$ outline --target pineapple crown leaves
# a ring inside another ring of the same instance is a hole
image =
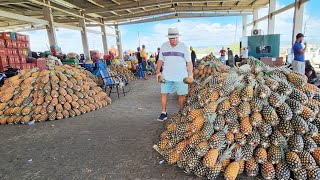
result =
[[[235,161],[237,161],[237,162],[241,160],[243,157],[242,147],[240,147],[236,149],[235,154]]]
[[[206,122],[208,122],[212,123],[216,120],[217,114],[215,113],[211,113],[213,114],[207,114],[206,117]]]
[[[33,68],[29,71],[32,73],[39,71],[40,70],[36,67],[37,68]]]
[[[248,64],[246,64],[242,66],[239,68],[239,73],[242,74],[247,74],[251,72],[251,66]]]
[[[229,147],[218,157],[218,162],[222,162],[227,159],[231,157],[231,155],[233,148]],[[222,145],[218,146],[221,147],[221,146]],[[222,149],[221,150],[222,152]]]

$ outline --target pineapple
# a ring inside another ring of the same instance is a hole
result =
[[[287,103],[283,102],[285,103],[280,104],[282,105],[277,108],[276,107],[276,111],[279,117],[280,118],[285,121],[291,120],[293,116],[293,113],[290,107]]]
[[[282,161],[283,159],[284,161],[284,154],[283,149],[279,146],[271,145],[268,149],[268,161],[272,163],[272,164],[276,164]]]
[[[263,107],[263,103],[264,103],[262,99],[255,97],[250,101],[250,107],[252,112],[259,112],[261,111]]]
[[[226,142],[229,146],[230,145],[234,142],[234,134],[230,132],[227,132],[225,136],[226,140]]]
[[[289,148],[292,150],[290,151],[299,152],[303,151],[304,145],[302,136],[298,134],[295,134],[289,138]]]
[[[223,129],[225,125],[225,119],[223,115],[218,115],[213,123],[213,126],[216,131],[219,131]]]
[[[293,135],[294,133],[294,131],[290,121],[289,120],[285,121],[284,120],[280,120],[280,122],[278,126],[278,130],[282,133],[282,135],[288,138],[289,137]]]
[[[269,77],[265,77],[265,83],[272,91],[276,91],[278,89],[279,85],[279,83],[275,80]]]
[[[194,169],[194,174],[199,177],[203,177],[207,175],[208,173],[208,168],[206,168],[202,163],[198,163],[200,164]]]
[[[227,146],[225,145],[227,144],[223,143],[219,145],[218,148],[213,148],[208,151],[205,155],[203,159],[203,165],[206,167],[211,168],[209,169],[213,168],[217,161],[219,153],[220,152]]]
[[[275,170],[272,163],[267,161],[267,163],[266,161],[263,165],[262,163],[261,169],[261,173],[263,178],[269,180],[271,180],[275,178]]]
[[[230,99],[229,100],[231,105],[234,106],[238,106],[241,102],[240,95],[238,90],[233,91],[230,95]]]
[[[249,144],[255,147],[259,145],[261,140],[260,134],[259,133],[257,129],[253,129],[253,133],[247,136],[247,140],[248,144]]]
[[[303,168],[309,170],[307,169],[311,169],[317,167],[317,164],[315,160],[310,153],[306,151],[303,151],[299,153],[299,155],[301,162]]]
[[[307,106],[303,106],[303,110],[301,116],[301,117],[307,121],[313,121],[315,119],[315,115],[316,115],[313,110],[312,110],[308,107]]]
[[[264,164],[267,160],[268,157],[266,156],[268,155],[266,149],[262,147],[260,147],[256,149],[255,158],[257,162],[257,163],[262,164]]]
[[[291,171],[295,172],[302,168],[301,160],[300,159],[297,153],[296,153],[292,151],[291,151],[287,153],[286,154],[285,158],[288,165]]]
[[[300,74],[292,71],[286,73],[288,80],[289,81],[295,85],[296,86],[301,87],[299,86],[303,86],[308,83],[307,82],[306,76]]]
[[[209,144],[211,148],[218,148],[221,144],[225,143],[226,139],[225,138],[225,134],[226,134],[228,130],[227,126],[221,131],[219,131],[211,136],[209,140]]]
[[[310,137],[304,137],[304,149],[309,152],[311,152],[311,153],[315,151],[317,147],[317,145],[314,140]]]
[[[262,99],[265,99],[269,97],[271,93],[271,91],[269,87],[267,85],[263,84],[259,84],[257,87],[257,96]]]
[[[319,167],[320,163],[320,147],[319,147],[315,148],[315,149],[312,153],[312,155],[316,162]]]
[[[172,149],[168,151],[163,154],[163,156],[166,160],[168,163],[169,164],[174,164],[179,160],[180,156],[179,152],[178,154],[177,151],[174,149]]]
[[[207,177],[209,179],[216,179],[222,170],[223,168],[223,164],[224,166],[223,162],[225,162],[229,160],[230,158],[232,149],[230,148],[227,149],[223,152],[222,153],[218,158],[216,162],[212,168],[209,168],[208,174]]]
[[[265,121],[266,122],[272,125],[273,126],[274,126],[278,125],[279,121],[278,115],[277,114],[275,110],[272,106],[268,105],[267,105],[265,106],[264,106],[262,110],[262,114],[263,118]]]
[[[303,104],[303,105],[307,103],[308,99],[309,98],[305,95],[307,94],[305,94],[299,90],[294,88],[291,94],[290,93],[290,98],[293,99],[297,100],[298,101],[302,104]]]
[[[240,95],[242,100],[245,101],[249,101],[253,98],[254,94],[254,84],[250,82],[250,84],[249,84],[245,87],[243,88]]]
[[[252,133],[252,126],[250,122],[250,118],[249,117],[245,117],[243,118],[242,119],[240,125],[240,130],[243,134],[248,135]]]
[[[220,102],[222,103],[219,103],[218,108],[218,113],[223,115],[224,114],[231,108],[231,105],[229,99],[225,99]]]
[[[293,171],[293,177],[296,179],[303,180],[307,180],[307,173],[306,169],[298,169],[297,171]]]
[[[311,123],[312,122],[307,122],[309,130],[309,133],[308,131],[307,135],[312,137],[313,136],[317,136],[318,134],[318,130],[317,126]]]
[[[256,177],[258,175],[259,171],[259,166],[255,159],[254,160],[254,156],[253,158],[252,156],[250,160],[245,162],[245,170],[247,175],[251,177]]]
[[[289,105],[293,113],[297,115],[301,114],[303,110],[303,106],[300,102],[293,99],[287,99],[286,103]]]
[[[309,180],[319,180],[320,178],[320,168],[318,167],[313,167],[315,168],[311,168],[307,170],[307,176]]]
[[[242,155],[242,151],[240,147],[239,149],[237,149],[235,156],[235,161],[231,162],[227,167],[224,174],[225,179],[231,180],[235,180],[237,178],[240,168],[240,162],[242,158],[243,154]]]
[[[245,144],[242,148],[243,155],[243,159],[242,160],[246,161],[250,160],[253,155],[254,146],[253,146],[249,144]]]
[[[240,103],[240,105],[238,107],[238,116],[241,117],[247,117],[251,112],[250,104],[249,103],[244,101],[245,102]]]
[[[271,135],[272,133],[272,128],[270,124],[266,123],[262,123],[261,126],[258,127],[259,131],[261,136],[267,137]]]
[[[229,111],[228,111],[224,114],[225,118],[225,122],[229,122],[229,123],[233,121],[238,119],[238,114],[235,108],[230,108]]]
[[[289,95],[291,94],[293,90],[292,87],[287,81],[283,80],[279,80],[278,83],[279,81],[279,85],[278,89],[277,89],[280,94]]]
[[[210,148],[208,143],[207,141],[204,141],[200,142],[197,146],[196,144],[195,151],[195,152],[198,156],[203,157],[205,155],[206,155]]]
[[[286,144],[286,140],[284,136],[282,135],[280,131],[277,130],[273,131],[273,132],[270,137],[270,140],[271,144],[276,145],[274,146],[278,146],[281,145]]]
[[[262,115],[258,112],[253,112],[251,116],[251,123],[253,127],[259,127],[262,123]]]
[[[290,170],[288,165],[284,162],[279,162],[281,163],[276,164],[275,171],[276,169],[276,178],[278,179],[285,180],[289,180],[290,178]]]
[[[292,118],[291,122],[292,126],[297,134],[304,134],[308,132],[309,130],[308,124],[307,123],[303,118],[299,116],[296,116]]]
[[[269,104],[275,108],[279,107],[285,102],[286,98],[286,96],[281,96],[277,93],[276,92],[272,92],[271,95],[270,95],[268,100]]]

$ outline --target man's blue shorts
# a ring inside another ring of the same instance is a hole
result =
[[[170,94],[172,93],[174,88],[175,88],[178,95],[187,95],[188,93],[188,85],[184,83],[181,81],[182,82],[174,81],[165,81],[165,83],[162,83],[161,86],[161,93],[164,94]]]

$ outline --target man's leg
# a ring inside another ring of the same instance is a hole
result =
[[[181,109],[183,107],[185,100],[185,95],[179,95],[178,98],[179,109]]]
[[[167,95],[169,94],[164,93],[162,95],[161,93],[161,98],[162,112],[167,112]]]

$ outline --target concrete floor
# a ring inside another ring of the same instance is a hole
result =
[[[170,166],[166,164],[158,164],[162,157],[152,148],[153,144],[158,142],[158,137],[163,130],[165,123],[156,121],[160,111],[160,100],[159,87],[153,78],[149,81],[139,80],[131,82],[132,90],[124,97],[117,98],[115,94],[111,94],[114,100],[113,104],[102,109],[73,118],[56,121],[51,121],[29,125],[12,125],[0,126],[0,179],[115,179],[194,179],[195,176],[185,174],[182,170],[175,166]],[[177,96],[170,96],[169,105],[169,115],[177,111],[176,102]]]

